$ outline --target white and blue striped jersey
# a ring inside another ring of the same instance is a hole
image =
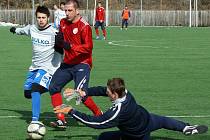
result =
[[[18,28],[15,30],[16,34],[21,35],[26,35],[31,37],[32,43],[32,63],[30,67],[29,66],[29,71],[37,70],[38,69],[42,69],[49,73],[49,74],[53,75],[56,70],[60,65],[61,62],[63,58],[62,55],[55,51],[54,47],[55,43],[55,39],[56,31],[52,26],[47,27],[47,28],[42,30],[38,29],[36,25],[28,25],[22,28]]]
[[[61,10],[62,9],[57,9],[54,13],[54,25],[56,29],[59,29],[61,19],[65,18],[66,16],[65,11]]]

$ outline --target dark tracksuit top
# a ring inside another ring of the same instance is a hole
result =
[[[113,102],[113,106],[100,116],[90,116],[80,112],[74,109],[70,112],[69,113],[72,117],[81,122],[89,127],[98,129],[102,129],[114,127],[118,127],[124,135],[132,136],[136,137],[140,137],[145,134],[149,132],[149,128],[148,126],[150,118],[150,116],[147,110],[141,106],[137,104],[134,98],[129,91],[126,91],[126,96],[125,96],[114,101]],[[88,88],[87,93],[85,93],[89,96],[107,96],[106,92],[106,88],[108,87],[104,87],[98,86],[99,87],[94,87]]]

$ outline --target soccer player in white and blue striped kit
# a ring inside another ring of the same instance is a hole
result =
[[[14,33],[18,35],[26,35],[30,37],[32,42],[32,63],[27,74],[27,76],[24,85],[24,94],[25,98],[31,99],[32,97],[32,122],[37,121],[39,121],[40,113],[40,98],[41,94],[47,91],[51,80],[52,76],[57,69],[59,67],[62,60],[62,49],[58,49],[54,46],[55,44],[55,40],[56,30],[50,25],[49,24],[49,19],[50,13],[48,8],[44,6],[38,6],[36,10],[36,15],[37,25],[28,25],[22,28],[16,28],[14,27],[10,28],[10,32]]]

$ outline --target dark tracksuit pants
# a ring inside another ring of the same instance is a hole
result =
[[[89,65],[85,64],[70,65],[68,64],[62,63],[61,65],[54,74],[49,87],[50,94],[54,94],[55,93],[60,92],[65,85],[72,80],[74,80],[75,84],[75,89],[81,89],[85,91],[88,87],[89,80],[90,74],[90,69]]]
[[[122,28],[124,28],[124,24],[126,29],[128,26],[128,19],[122,19]]]
[[[150,114],[151,119],[150,117],[149,129],[150,131],[141,137],[133,137],[124,135],[122,131],[111,131],[102,133],[99,137],[98,140],[149,140],[150,138],[150,134],[151,132],[162,128],[170,130],[182,132],[182,131],[187,124],[181,121],[175,120],[175,119],[163,116],[156,115],[154,114]]]

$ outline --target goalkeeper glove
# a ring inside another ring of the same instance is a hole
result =
[[[66,114],[70,113],[73,109],[72,106],[63,104],[59,106],[58,106],[53,109],[54,111],[54,113],[62,113]]]
[[[80,92],[76,90],[68,88],[64,90],[66,91],[63,92],[64,99],[65,97],[67,101],[69,101],[73,99],[74,97],[76,100],[76,105],[79,105],[82,100],[82,97],[80,96]]]
[[[66,50],[70,50],[71,46],[70,43],[69,43],[65,41],[64,42],[64,37],[62,32],[58,32],[55,37],[55,44],[56,46],[60,46],[60,45]]]
[[[15,33],[17,32],[15,32],[16,28],[15,27],[11,27],[10,30],[10,32],[14,34]]]

